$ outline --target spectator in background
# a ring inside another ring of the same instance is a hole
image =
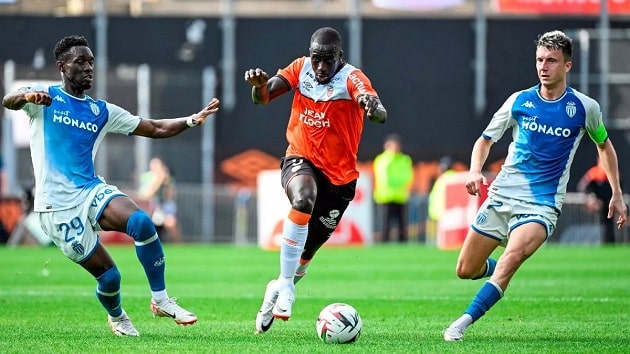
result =
[[[614,219],[608,217],[608,206],[613,195],[611,186],[600,158],[598,156],[597,163],[588,170],[581,178],[577,186],[578,191],[586,194],[586,206],[589,211],[599,213],[600,224],[605,228],[602,237],[602,243],[615,243],[615,223]]]
[[[167,233],[166,241],[180,243],[182,239],[177,217],[177,211],[175,181],[167,164],[160,157],[153,157],[149,163],[149,170],[141,174],[139,181],[140,185],[138,193],[138,197],[149,202],[151,213],[151,217],[155,225],[158,229],[163,228]]]
[[[374,180],[374,189],[373,198],[378,207],[381,215],[382,227],[381,240],[388,243],[393,223],[397,222],[398,242],[405,242],[408,240],[407,217],[407,207],[410,196],[413,177],[413,163],[410,156],[402,152],[402,147],[400,137],[394,133],[386,137],[384,144],[384,151],[377,155],[373,162]]]
[[[453,168],[453,159],[449,156],[444,156],[439,160],[437,176],[430,190],[428,202],[428,212],[427,239],[435,240],[437,236],[437,224],[445,209],[446,201],[446,187],[450,179],[455,176],[457,172]]]
[[[7,193],[7,183],[6,172],[4,166],[4,162],[0,154],[0,198],[4,198]],[[4,244],[8,241],[10,234],[9,230],[5,226],[5,220],[0,220],[0,244]]]
[[[8,194],[8,190],[9,190],[8,186],[8,182],[7,173],[4,165],[4,161],[2,157],[2,155],[0,155],[0,196],[4,197]]]

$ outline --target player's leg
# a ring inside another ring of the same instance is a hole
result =
[[[502,242],[507,240],[509,218],[511,217],[511,205],[506,202],[493,199],[489,197],[480,208],[475,221],[470,227],[460,251],[456,267],[456,275],[462,279],[478,279],[490,276],[494,273],[497,261],[489,256]],[[464,313],[445,330],[443,334],[446,341],[455,341],[463,339],[464,330],[474,321],[468,313]]]
[[[108,314],[108,324],[112,331],[116,335],[139,336],[139,332],[136,330],[127,314],[122,307],[121,302],[120,286],[121,282],[121,275],[118,269],[110,255],[100,242],[97,242],[96,248],[93,254],[80,265],[94,276],[98,283],[96,293],[98,300],[106,310]]]
[[[500,245],[506,245],[508,236],[510,219],[513,215],[514,206],[512,200],[489,196],[480,207],[476,217],[469,230],[460,251],[456,267],[456,273],[459,278],[464,279],[472,279],[474,280],[491,276],[495,270],[496,260],[490,257],[493,251]]]
[[[305,246],[300,259],[298,268],[294,280],[295,284],[304,277],[310,264],[316,253],[331,236],[339,224],[350,202],[354,197],[356,186],[356,180],[347,185],[343,186],[334,186],[330,185],[320,188],[319,196],[315,205],[309,225],[309,231]]]
[[[283,223],[283,234],[280,253],[280,275],[278,279],[279,294],[273,310],[274,317],[287,321],[290,318],[292,307],[295,297],[294,277],[299,265],[299,259],[304,247],[309,229],[309,223],[317,195],[317,184],[313,175],[297,175],[290,179],[286,187],[286,192],[292,207]]]
[[[169,298],[165,283],[165,265],[163,249],[153,222],[149,216],[142,210],[126,195],[118,195],[109,200],[102,209],[98,223],[103,230],[113,230],[126,233],[133,238],[137,257],[142,265],[148,280],[152,294],[152,299],[150,307],[155,316],[170,317],[178,324],[186,325],[196,323],[197,317],[192,313],[184,309],[176,303],[174,298]]]
[[[490,276],[494,271],[497,261],[490,257],[491,253],[501,244],[498,240],[484,235],[471,228],[467,234],[459,254],[456,266],[456,275],[461,279],[478,279]]]
[[[283,223],[283,234],[280,252],[280,275],[267,283],[261,307],[257,313],[255,324],[257,334],[268,331],[273,323],[275,315],[273,311],[277,302],[282,287],[283,292],[282,311],[278,317],[287,320],[290,316],[290,309],[286,307],[292,305],[294,298],[294,277],[298,264],[298,260],[304,246],[308,231],[308,225],[317,196],[317,182],[315,178],[315,173],[311,165],[304,158],[290,157],[283,157],[281,164],[281,183],[291,204],[291,209]]]
[[[444,338],[448,341],[461,340],[465,331],[469,326],[480,318],[503,297],[504,292],[507,288],[512,277],[523,263],[527,259],[543,244],[553,227],[548,221],[538,215],[519,215],[519,218],[512,218],[512,220],[518,219],[514,226],[511,226],[510,237],[505,250],[497,262],[495,270],[489,280],[485,282],[461,317],[451,324],[444,334]]]
[[[121,305],[121,297],[120,292],[121,276],[113,260],[107,251],[98,241],[97,235],[89,216],[91,197],[86,203],[66,210],[43,213],[39,213],[39,219],[42,229],[67,257],[80,265],[96,278],[97,283],[96,296],[108,315],[108,323],[115,335],[139,336]]]

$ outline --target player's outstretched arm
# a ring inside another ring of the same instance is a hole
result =
[[[365,110],[367,118],[371,121],[381,123],[385,123],[387,119],[387,112],[385,108],[382,104],[377,96],[373,96],[368,94],[364,94],[357,97],[357,101],[360,107]]]
[[[290,89],[289,85],[282,79],[276,76],[270,78],[266,72],[259,68],[246,70],[244,75],[245,81],[249,82],[252,86],[252,99],[255,104],[266,104],[283,94],[289,91]]]
[[[31,91],[27,89],[19,90],[9,93],[3,97],[2,103],[5,108],[13,110],[18,110],[22,108],[26,103],[33,103],[39,105],[44,105],[48,106],[52,103],[52,99],[48,93],[44,91]]]
[[[142,119],[140,123],[133,133],[135,135],[147,137],[156,139],[172,137],[180,133],[189,128],[204,124],[207,118],[218,111],[220,102],[217,98],[213,98],[203,109],[196,113],[186,117],[182,117],[165,119]]]

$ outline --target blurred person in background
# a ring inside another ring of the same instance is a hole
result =
[[[430,243],[434,243],[437,237],[437,225],[446,208],[446,185],[455,177],[457,173],[453,168],[453,159],[449,156],[442,156],[438,162],[437,178],[435,178],[428,197],[428,215],[427,236],[427,240],[430,240]]]
[[[577,190],[585,194],[586,198],[585,205],[589,211],[598,213],[600,223],[603,227],[603,232],[601,236],[601,242],[605,244],[610,244],[615,243],[615,220],[608,215],[609,211],[607,207],[611,200],[613,193],[612,187],[606,174],[606,171],[601,159],[597,158],[597,163],[593,166],[582,176],[577,185]]]
[[[256,333],[267,332],[276,318],[287,320],[291,317],[296,283],[304,276],[310,263],[318,249],[326,242],[337,227],[345,210],[354,197],[359,172],[357,168],[357,155],[365,118],[378,123],[384,123],[387,118],[387,113],[369,79],[361,70],[344,61],[341,36],[334,28],[325,27],[317,30],[311,36],[309,48],[310,56],[299,57],[271,77],[260,68],[245,70],[245,80],[252,85],[252,99],[255,104],[267,104],[284,94],[294,92],[286,135],[289,145],[281,162],[281,182],[291,206],[283,225],[283,237],[280,248],[280,273],[277,279],[271,280],[267,285],[262,305],[256,317]]]
[[[158,230],[163,228],[167,233],[166,241],[180,243],[182,239],[177,217],[177,211],[175,181],[168,165],[160,157],[153,157],[149,162],[149,170],[144,172],[140,175],[138,195],[139,198],[148,202],[151,213],[151,217]]]
[[[512,278],[524,262],[537,251],[554,231],[563,206],[573,158],[583,136],[587,134],[597,147],[599,157],[613,190],[608,209],[608,218],[618,215],[616,222],[619,229],[627,220],[627,210],[620,185],[617,154],[604,126],[600,106],[595,100],[567,86],[566,77],[572,66],[572,40],[562,31],[551,31],[540,35],[536,42],[535,64],[539,82],[536,86],[513,93],[493,116],[489,124],[473,146],[466,188],[469,195],[479,195],[483,185],[487,185],[487,180],[482,171],[492,145],[500,139],[508,129],[512,129],[512,142],[509,147],[507,157],[498,175],[490,186],[487,198],[481,206],[461,248],[456,267],[457,277],[464,279],[479,279],[488,277],[463,314],[442,333],[445,341],[461,341],[468,327],[480,318],[502,298]],[[498,261],[490,256],[501,244],[506,248]]]
[[[389,242],[391,230],[396,230],[398,234],[397,238],[398,242],[407,242],[408,238],[407,208],[411,192],[411,188],[413,180],[413,163],[411,157],[403,152],[400,137],[396,134],[392,134],[386,137],[384,144],[384,150],[376,156],[373,162],[374,182],[373,198],[379,209],[382,224],[381,233],[381,238],[382,242]]]
[[[0,153],[0,197],[3,197],[7,195],[9,191],[8,180],[7,174],[4,163],[4,159]]]
[[[53,51],[56,67],[61,77],[61,84],[49,86],[36,85],[8,93],[2,100],[3,107],[13,110],[23,109],[30,118],[30,148],[35,180],[34,212],[38,213],[43,230],[66,256],[89,272],[97,280],[96,297],[106,311],[109,327],[115,335],[139,336],[121,304],[121,275],[111,255],[99,241],[98,231],[117,231],[127,234],[134,239],[137,257],[144,269],[151,291],[150,309],[155,316],[172,318],[177,324],[187,325],[195,323],[198,317],[182,308],[167,293],[165,281],[165,259],[163,249],[154,225],[149,216],[133,201],[115,186],[106,183],[94,170],[94,159],[99,145],[108,132],[152,138],[169,138],[204,123],[207,117],[219,110],[219,101],[215,98],[197,113],[184,117],[165,119],[142,118],[106,101],[93,99],[85,93],[92,87],[95,63],[95,59],[87,40],[81,36],[66,36],[56,44]]]

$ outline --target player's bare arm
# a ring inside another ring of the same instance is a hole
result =
[[[26,103],[33,103],[39,105],[44,105],[48,106],[52,103],[52,99],[48,93],[44,91],[37,91],[19,90],[10,93],[3,97],[2,103],[5,108],[13,110],[18,110],[22,108]]]
[[[612,190],[612,195],[609,204],[608,217],[609,219],[613,217],[615,212],[619,215],[617,221],[617,226],[620,230],[627,221],[628,210],[623,197],[623,194],[620,183],[620,178],[618,168],[618,158],[614,147],[609,138],[603,143],[597,145],[600,160],[602,163]]]
[[[471,155],[471,160],[470,167],[465,186],[467,191],[471,195],[480,195],[481,185],[488,185],[487,178],[483,175],[482,170],[491,148],[493,141],[480,136],[475,143]]]
[[[207,117],[215,113],[219,110],[219,106],[220,102],[217,98],[213,98],[203,109],[196,113],[189,116],[167,119],[142,119],[140,123],[133,133],[135,135],[158,139],[161,138],[166,138],[174,136],[189,128],[204,124]]]
[[[365,110],[367,118],[371,121],[376,122],[381,124],[386,122],[387,118],[387,112],[385,108],[382,104],[377,96],[366,94],[362,94],[357,97],[357,101],[360,107]]]
[[[282,78],[275,76],[270,78],[266,72],[259,68],[254,69],[245,70],[245,80],[252,85],[252,99],[255,104],[266,104],[272,101],[272,100],[289,91],[291,89],[288,85]]]

